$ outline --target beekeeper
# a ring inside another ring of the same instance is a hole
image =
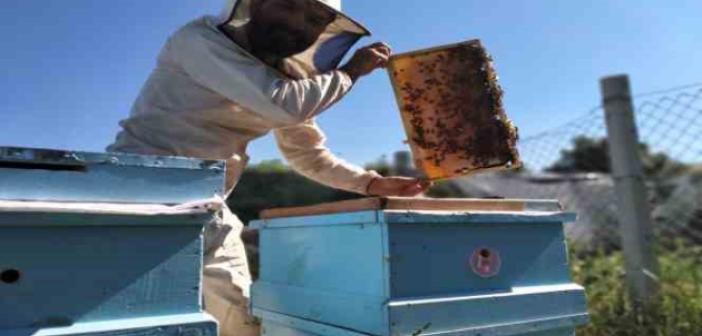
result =
[[[325,146],[325,138],[315,121],[316,116],[328,109],[346,95],[360,78],[386,65],[392,50],[385,44],[379,42],[360,49],[340,68],[341,59],[360,38],[370,34],[364,27],[340,12],[340,0],[231,0],[220,17],[204,17],[187,24],[169,38],[159,55],[157,65],[134,104],[129,118],[120,123],[122,130],[107,151],[227,160],[226,191],[231,192],[248,160],[246,152],[248,143],[273,131],[281,152],[292,168],[306,177],[332,187],[362,194],[389,196],[414,196],[427,188],[426,183],[416,179],[382,176],[339,160]],[[204,297],[206,310],[219,319],[222,335],[259,335],[258,327],[247,314],[247,301],[251,279],[241,238],[242,224],[224,205],[218,222],[206,226],[205,241]]]

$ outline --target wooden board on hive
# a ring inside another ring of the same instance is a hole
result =
[[[560,205],[554,201],[538,201],[483,199],[446,199],[383,197],[373,197],[300,207],[283,208],[264,210],[260,215],[261,219],[266,219],[307,216],[375,210],[435,211],[496,211],[513,212],[526,211],[536,208],[547,211],[561,211]]]

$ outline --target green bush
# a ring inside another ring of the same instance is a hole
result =
[[[263,210],[272,208],[300,206],[357,198],[361,196],[352,193],[333,189],[319,184],[296,173],[278,161],[267,161],[246,170],[234,191],[228,200],[229,205],[233,212],[239,216],[243,223],[248,223],[252,220],[258,219],[259,213]]]
[[[620,251],[607,254],[602,252],[595,254],[579,256],[572,252],[572,267],[575,280],[586,287],[592,323],[578,332],[579,336],[608,336],[612,335],[633,336],[655,335],[660,336],[681,336],[702,335],[702,248],[688,245],[680,241],[658,250],[661,269],[659,281],[661,285],[658,303],[650,308],[641,310],[635,309],[627,293],[622,255]]]

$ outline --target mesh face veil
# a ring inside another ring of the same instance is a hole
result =
[[[293,78],[305,78],[332,70],[337,68],[344,56],[359,39],[371,34],[364,26],[345,15],[341,11],[341,0],[304,0],[313,2],[334,14],[335,18],[319,36],[317,40],[306,50],[283,60],[280,69],[284,74]],[[251,18],[251,8],[252,2],[262,0],[228,0],[225,8],[217,19],[220,29],[228,28],[237,29],[247,24]]]

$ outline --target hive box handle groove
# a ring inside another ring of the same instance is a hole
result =
[[[35,162],[0,162],[0,169],[4,168],[9,169],[41,170],[56,171],[65,171],[82,172],[86,172],[87,168],[85,165],[76,163],[74,164],[54,164]]]

